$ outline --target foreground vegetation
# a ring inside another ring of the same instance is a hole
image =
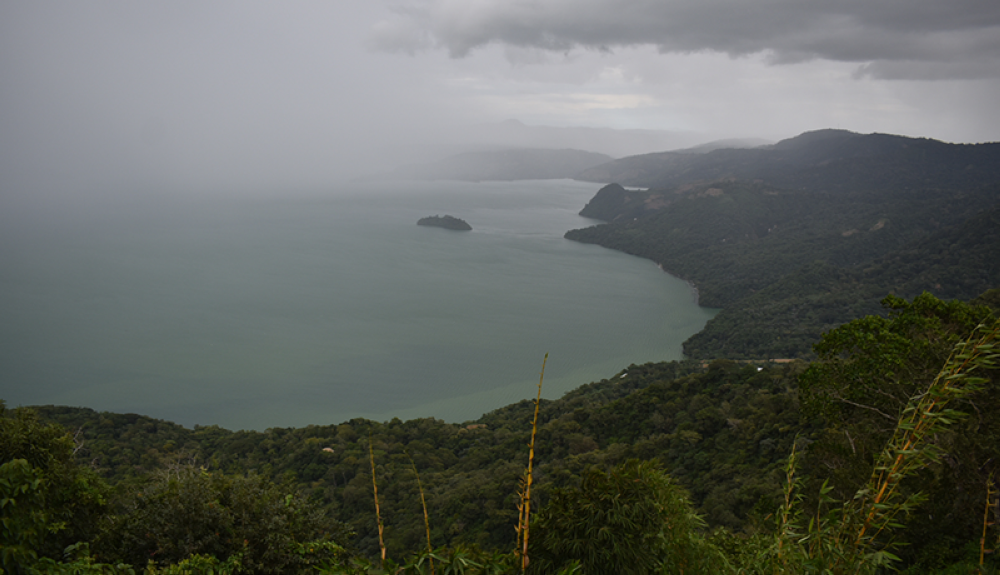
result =
[[[0,507],[3,513],[1,565],[9,573],[518,573],[589,573],[877,573],[896,568],[911,573],[996,573],[997,466],[1000,461],[1000,398],[996,315],[988,306],[942,301],[926,294],[909,301],[889,296],[885,315],[860,318],[828,333],[816,347],[817,361],[784,363],[678,362],[632,366],[608,380],[587,385],[556,401],[522,401],[461,425],[432,420],[376,422],[356,419],[339,425],[233,432],[214,427],[187,428],[143,417],[58,407],[6,410],[0,414]],[[530,498],[526,498],[528,444],[534,434]]]

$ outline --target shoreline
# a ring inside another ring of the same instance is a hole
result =
[[[662,272],[672,276],[684,282],[689,288],[691,292],[694,304],[700,307],[699,299],[700,295],[697,287],[692,281],[682,278],[673,274],[664,268],[662,264],[657,262],[656,265]]]

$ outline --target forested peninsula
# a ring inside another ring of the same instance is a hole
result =
[[[702,305],[723,308],[702,332],[687,341],[685,361],[630,366],[555,400],[526,399],[460,424],[431,419],[350,422],[257,432],[198,425],[193,429],[142,416],[60,406],[9,409],[0,402],[0,566],[9,573],[302,573],[757,574],[997,573],[1000,542],[1000,274],[1000,148],[994,144],[968,146],[899,137],[826,130],[760,148],[628,157],[582,173],[609,182],[581,213],[608,222],[566,236],[646,257],[699,287]]]
[[[880,134],[863,135],[839,130],[822,130],[754,149],[720,149],[704,154],[659,153],[622,159],[582,172],[580,179],[609,179],[615,183],[603,187],[580,213],[608,224],[567,232],[566,237],[652,259],[667,271],[696,285],[701,305],[723,309],[704,329],[684,343],[685,355],[696,359],[813,358],[812,347],[822,333],[862,315],[882,313],[877,302],[889,292],[909,299],[926,291],[944,299],[971,299],[1000,282],[1000,144],[966,145]],[[649,187],[627,191],[622,185]]]

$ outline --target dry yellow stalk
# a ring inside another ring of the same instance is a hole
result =
[[[545,366],[547,362],[548,353],[546,353],[543,359],[543,363],[540,378],[535,406],[531,438],[529,445],[529,459],[523,493],[521,514],[522,518],[521,529],[518,531],[524,535],[521,539],[521,549],[522,571],[527,569],[529,563],[528,552],[529,527],[530,515],[530,493],[532,482],[532,476],[535,440],[537,429],[537,424]]]
[[[418,489],[422,505],[424,518],[428,552],[429,556],[428,558],[431,572],[431,575],[435,575],[435,570],[432,553],[433,553],[429,523],[429,517],[424,494],[420,477],[412,457],[410,457],[410,462],[417,480]]]
[[[386,549],[383,537],[383,525],[380,513],[377,489],[376,472],[375,467],[374,456],[371,438],[371,433],[369,433],[369,447],[372,472],[374,499],[377,519],[381,557],[381,561],[384,566],[386,555]]]

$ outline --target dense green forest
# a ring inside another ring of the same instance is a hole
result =
[[[141,416],[50,406],[2,411],[0,439],[4,569],[11,572],[126,572],[146,568],[160,572],[380,572],[378,565],[425,574],[433,561],[444,572],[519,572],[522,560],[515,552],[529,443],[534,440],[528,573],[802,572],[810,565],[829,565],[833,573],[875,572],[890,565],[928,574],[959,564],[977,568],[985,514],[995,513],[1000,417],[996,339],[1000,325],[989,305],[944,302],[926,293],[910,301],[891,296],[883,301],[887,315],[863,317],[828,333],[816,347],[816,362],[676,362],[631,366],[610,379],[586,385],[555,401],[539,401],[537,426],[532,426],[535,402],[528,399],[459,425],[431,419],[380,422],[354,420],[337,425],[235,432],[212,426],[191,429]],[[982,548],[997,547],[997,531],[988,527]],[[891,488],[875,502],[872,483]],[[996,302],[996,290],[980,301]],[[897,469],[885,459],[907,463]]]
[[[580,213],[608,223],[566,233],[567,239],[600,245],[650,259],[697,287],[701,305],[723,309],[703,330],[684,343],[685,355],[694,358],[812,358],[811,346],[822,333],[861,315],[881,313],[876,303],[886,292],[909,298],[926,291],[942,298],[970,299],[1000,283],[1000,165],[1000,144],[956,145],[928,140],[827,130],[810,133],[767,147],[750,150],[722,150],[700,155],[639,156],[620,161],[624,183],[645,182],[649,190],[627,190],[616,183],[603,188]]]

